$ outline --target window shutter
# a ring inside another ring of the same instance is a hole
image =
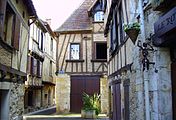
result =
[[[15,20],[14,33],[13,46],[16,50],[19,50],[19,46],[20,32],[20,20],[16,14]]]
[[[27,61],[28,59],[27,63],[28,63],[27,69],[27,73],[30,74],[31,74],[31,69],[32,71],[31,66],[31,56],[28,56],[28,57]]]
[[[34,59],[34,74],[36,77],[37,73],[37,59]]]
[[[42,70],[43,66],[41,65],[43,65],[41,61],[40,62],[40,71],[39,76],[42,77]]]
[[[3,39],[4,23],[5,19],[5,14],[6,8],[7,0],[0,0],[0,37]]]
[[[31,74],[34,75],[34,57],[31,57]]]
[[[37,75],[38,77],[42,77],[42,62],[38,60],[37,63]]]
[[[32,75],[35,76],[37,75],[37,61],[33,56],[32,58]]]
[[[43,50],[43,33],[41,32],[40,36],[41,36],[39,40],[39,46],[40,50],[44,51]]]

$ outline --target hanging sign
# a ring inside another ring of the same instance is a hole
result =
[[[176,29],[176,7],[174,7],[174,8],[170,10],[170,11],[160,18],[159,19],[154,25],[155,34],[159,37],[160,37],[170,31],[174,29]]]

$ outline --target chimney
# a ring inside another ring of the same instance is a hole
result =
[[[48,18],[47,20],[46,18],[46,22],[51,26],[51,18]]]

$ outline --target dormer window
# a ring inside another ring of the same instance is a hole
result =
[[[104,15],[103,11],[97,11],[94,15],[94,22],[102,22],[104,19]]]

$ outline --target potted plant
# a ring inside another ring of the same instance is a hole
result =
[[[81,116],[84,118],[96,118],[100,112],[100,95],[98,94],[93,94],[92,96],[85,93],[83,93],[83,107],[81,111]]]
[[[140,29],[140,24],[137,22],[136,22],[129,24],[125,24],[124,26],[124,30],[126,33],[130,38],[135,45],[135,41],[136,42]]]

